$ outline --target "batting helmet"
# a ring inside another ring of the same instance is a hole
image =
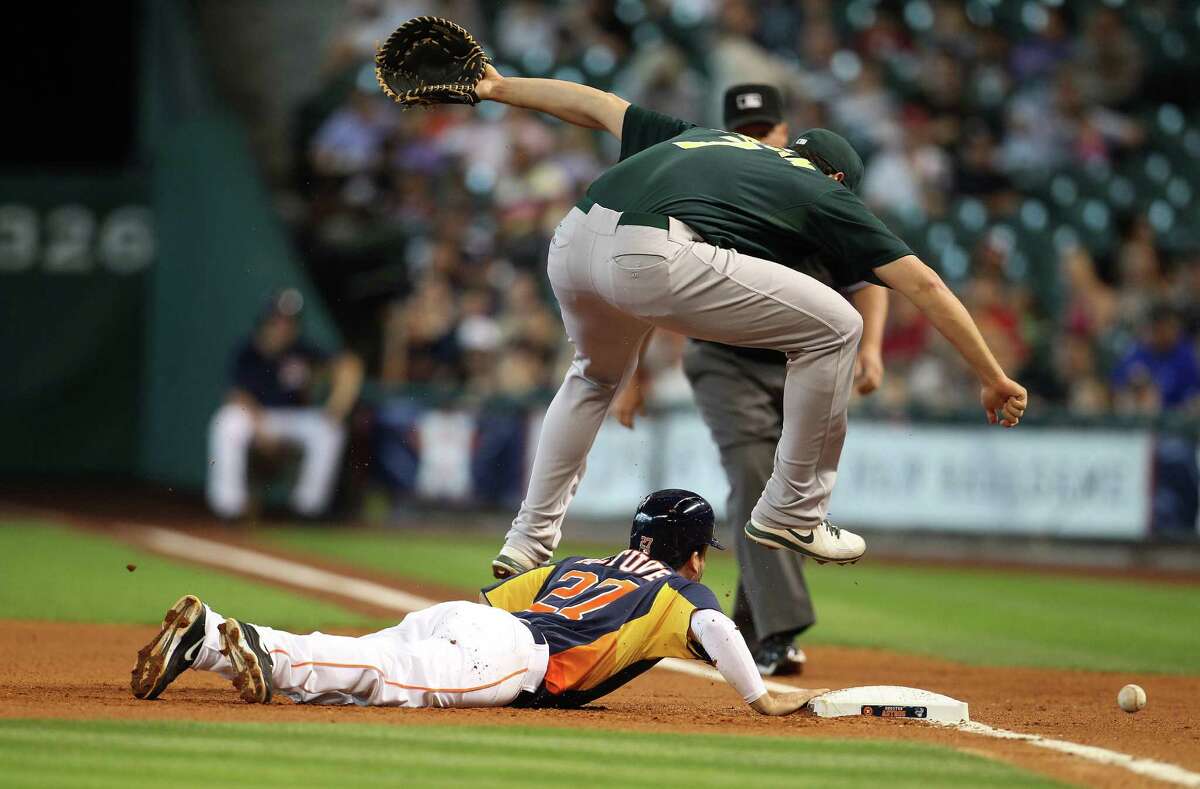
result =
[[[679,489],[663,489],[647,495],[638,506],[633,519],[629,548],[641,551],[673,568],[681,567],[693,553],[708,545],[723,550],[723,546],[714,538],[714,512],[709,502],[695,492]]]

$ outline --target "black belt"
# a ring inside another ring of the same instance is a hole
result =
[[[665,215],[640,212],[622,212],[616,225],[633,225],[649,227],[665,230],[669,230],[669,218]],[[596,202],[585,195],[575,206],[586,215]]]

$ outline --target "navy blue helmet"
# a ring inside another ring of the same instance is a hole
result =
[[[633,519],[629,547],[640,551],[673,568],[681,567],[693,554],[709,545],[723,550],[723,546],[714,538],[714,512],[708,501],[696,493],[681,489],[663,489],[647,495],[639,505]]]

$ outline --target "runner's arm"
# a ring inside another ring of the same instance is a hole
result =
[[[483,78],[475,88],[480,100],[490,100],[516,107],[526,108],[545,113],[581,127],[606,130],[619,140],[622,136],[623,121],[629,102],[613,94],[580,84],[561,80],[533,78],[503,77],[491,66],[487,64]]]
[[[734,623],[721,612],[711,609],[701,609],[694,612],[691,618],[691,631],[723,677],[743,698],[759,714],[777,716],[791,714],[804,706],[812,698],[825,692],[825,689],[815,691],[797,688],[797,692],[775,695],[768,692],[746,643]]]

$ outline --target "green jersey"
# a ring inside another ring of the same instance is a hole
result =
[[[663,214],[684,222],[709,243],[799,269],[803,260],[819,258],[829,270],[829,284],[842,288],[863,281],[877,282],[872,270],[912,253],[910,248],[869,211],[857,196],[790,150],[772,147],[743,135],[701,127],[630,104],[623,121],[621,161],[598,178],[588,189],[588,197],[611,210]]]

